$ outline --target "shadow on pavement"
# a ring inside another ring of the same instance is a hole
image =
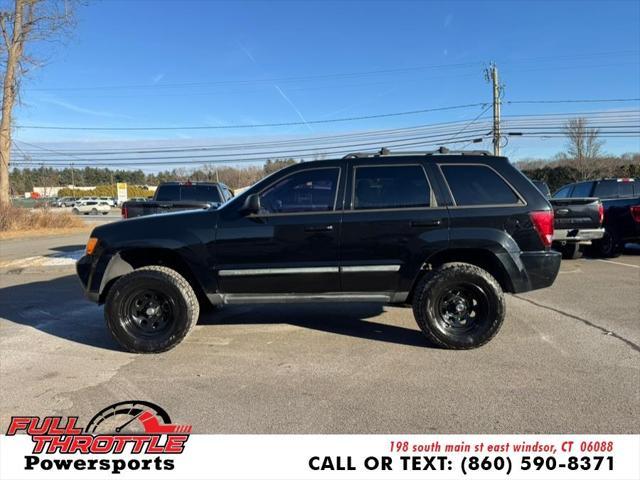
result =
[[[84,250],[86,245],[84,244],[79,244],[75,245],[55,246],[50,248],[51,251],[66,252],[71,252],[80,250]]]
[[[0,317],[17,324],[29,326],[45,333],[67,340],[107,350],[122,351],[121,347],[113,340],[104,323],[103,309],[85,299],[80,284],[74,274],[48,280],[16,285],[0,289]],[[199,325],[209,325],[213,330],[216,325],[288,324],[334,334],[412,346],[431,347],[417,327],[413,329],[368,320],[380,316],[384,311],[383,305],[366,303],[323,303],[317,304],[231,305],[201,314]],[[412,316],[411,310],[407,308],[406,313]]]
[[[315,330],[371,340],[381,341],[412,346],[429,347],[427,340],[417,328],[413,329],[368,320],[379,316],[384,313],[384,305],[373,303],[311,303],[305,304],[232,305],[227,305],[212,313],[200,316],[199,325],[227,324],[240,325],[284,323]],[[405,313],[413,319],[411,309],[407,308]]]

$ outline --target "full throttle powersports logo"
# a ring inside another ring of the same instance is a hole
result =
[[[49,416],[45,417],[29,416],[13,416],[6,434],[10,436],[20,433],[25,433],[30,436],[34,444],[32,455],[25,456],[25,470],[54,470],[65,471],[74,470],[89,471],[94,470],[109,471],[115,475],[123,471],[146,470],[173,470],[175,466],[173,458],[163,458],[164,456],[182,453],[192,429],[191,425],[173,424],[167,412],[153,403],[144,401],[125,401],[108,406],[96,414],[84,429],[79,426],[78,417],[69,417]],[[91,456],[79,458],[59,458],[58,454],[82,454]],[[122,454],[128,458],[112,458],[114,454]],[[143,454],[146,458],[134,458]],[[106,455],[110,458],[100,457]]]

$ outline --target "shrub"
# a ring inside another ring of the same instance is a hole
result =
[[[0,206],[0,232],[23,230],[68,228],[81,227],[85,225],[81,219],[69,213],[57,213],[47,209],[31,210],[24,208],[20,208],[10,205],[6,206]]]
[[[100,185],[95,188],[90,190],[85,190],[66,188],[60,189],[57,195],[59,197],[65,197],[65,196],[78,198],[89,197],[111,197],[115,198],[117,195],[115,185]],[[146,188],[134,185],[128,185],[128,198],[137,197],[149,197],[153,196],[153,192]]]

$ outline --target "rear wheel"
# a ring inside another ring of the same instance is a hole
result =
[[[581,252],[579,243],[567,243],[561,246],[559,250],[562,254],[562,259],[576,259],[581,257]]]
[[[621,248],[620,243],[616,235],[608,231],[606,231],[601,239],[593,241],[592,244],[592,250],[595,255],[600,257],[609,258],[619,256],[621,252]]]
[[[415,318],[420,328],[427,338],[437,345],[453,349],[469,349],[484,345],[497,334],[503,322],[505,313],[505,304],[502,290],[494,277],[484,270],[474,265],[463,263],[447,263],[426,274],[417,286],[414,294],[413,309]]]
[[[138,353],[154,353],[166,351],[174,347],[183,340],[197,322],[199,315],[199,306],[196,294],[185,278],[175,271],[166,267],[150,266],[138,269],[118,279],[109,291],[105,304],[105,319],[114,338],[128,351]]]

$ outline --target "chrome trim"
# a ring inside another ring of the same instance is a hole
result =
[[[295,267],[275,268],[253,269],[239,269],[219,270],[218,273],[221,276],[250,276],[267,275],[290,274],[326,273],[339,273],[339,267]]]
[[[253,269],[230,269],[218,271],[219,276],[227,277],[232,276],[250,276],[267,275],[290,274],[306,274],[329,273],[335,273],[382,272],[398,272],[402,266],[398,264],[390,265],[367,265],[318,267],[291,267],[275,268]]]
[[[346,266],[340,267],[341,272],[347,273],[370,272],[395,272],[400,270],[401,265],[365,265],[363,266]]]

